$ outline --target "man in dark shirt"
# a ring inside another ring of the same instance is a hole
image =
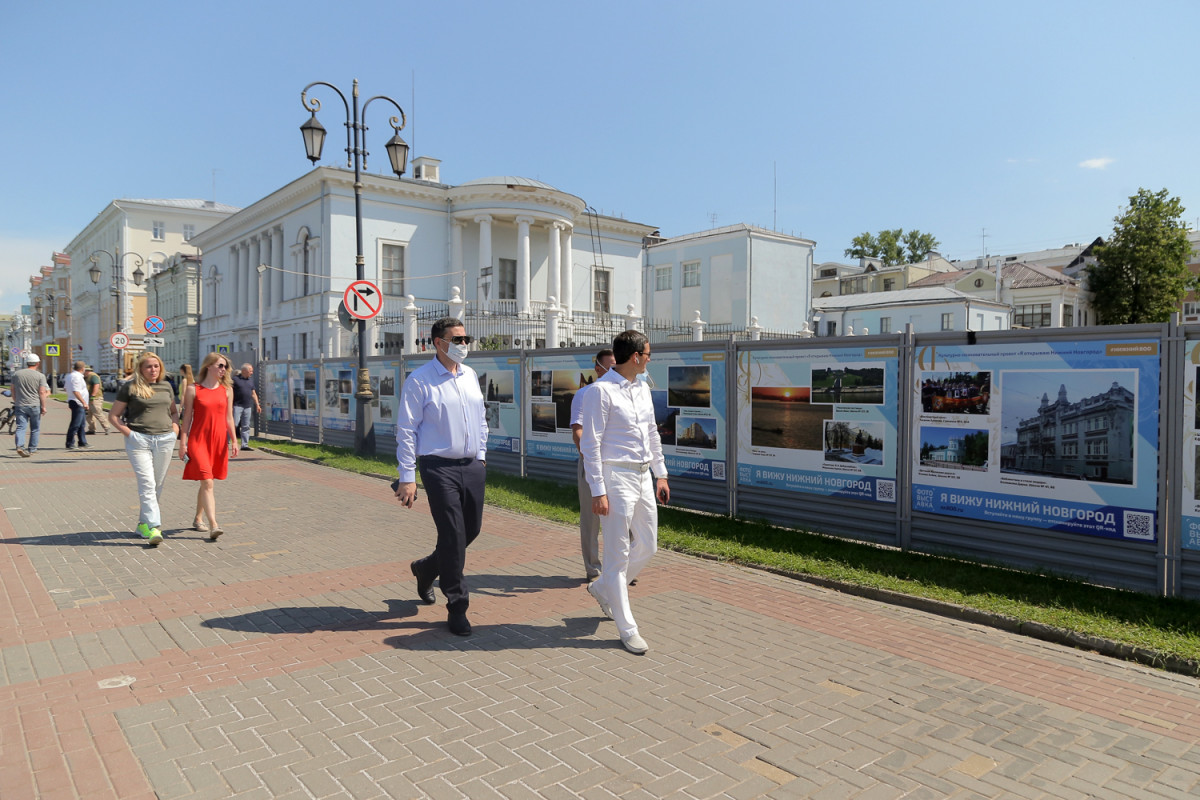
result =
[[[233,376],[233,411],[234,421],[240,437],[242,450],[252,450],[249,446],[250,430],[255,413],[259,413],[261,409],[255,388],[253,377],[253,365],[244,362],[241,366],[239,373]]]

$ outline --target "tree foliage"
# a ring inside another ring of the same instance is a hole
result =
[[[853,258],[873,258],[881,260],[884,266],[920,262],[939,246],[939,241],[931,234],[914,229],[906,232],[901,228],[881,230],[877,235],[865,232],[852,239],[852,246],[844,251],[845,256]]]
[[[1114,231],[1108,242],[1096,248],[1096,263],[1087,269],[1091,303],[1100,324],[1129,324],[1168,321],[1173,312],[1178,311],[1186,294],[1197,287],[1197,278],[1191,274],[1187,266],[1191,253],[1186,224],[1181,220],[1185,211],[1178,197],[1169,197],[1166,188],[1154,194],[1141,187],[1136,195],[1129,197],[1129,205],[1115,219]]]

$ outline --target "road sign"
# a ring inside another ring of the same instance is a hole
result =
[[[357,319],[368,320],[374,317],[382,310],[382,295],[374,284],[365,280],[356,280],[349,285],[344,293],[343,301],[349,314]]]
[[[60,356],[60,346],[56,344],[45,344],[45,356]]]
[[[165,345],[165,341],[163,338],[146,336],[142,340],[143,345],[147,347],[161,347]]]
[[[339,303],[337,315],[339,322],[345,330],[352,333],[356,331],[357,327],[357,322],[350,314],[347,309],[344,301]]]
[[[144,323],[144,327],[147,333],[154,334],[164,331],[164,322],[162,318],[157,316],[149,316]]]
[[[229,345],[217,345],[216,350],[219,354],[227,355],[229,352]]]
[[[10,353],[15,356],[21,354],[21,349],[17,347],[14,347],[10,349]]]
[[[129,337],[122,332],[114,332],[110,337],[110,344],[116,349],[121,350],[126,348],[129,343]]]

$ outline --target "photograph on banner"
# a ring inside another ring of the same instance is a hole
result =
[[[396,430],[396,416],[399,402],[400,362],[397,360],[385,362],[369,362],[368,366],[372,391],[374,398],[371,404],[374,431],[378,441],[394,441]],[[354,409],[354,398],[352,397],[351,408]],[[358,419],[355,411],[354,420]]]
[[[322,365],[321,389],[322,415],[322,426],[327,430],[351,431],[355,429],[356,417],[357,363],[353,361],[329,361]]]
[[[917,419],[912,429],[913,510],[1135,541],[1154,541],[1156,532],[1159,352],[1157,342],[1084,341],[965,346],[918,347],[913,389]]]
[[[1197,402],[1196,394],[1200,384],[1200,340],[1186,342],[1184,352],[1184,402],[1183,451],[1181,506],[1181,539],[1183,549],[1200,550],[1200,450],[1200,406]]]
[[[287,422],[290,417],[290,401],[288,389],[288,364],[266,364],[260,369],[263,395],[261,402],[263,413],[270,422]]]
[[[485,412],[489,430],[488,451],[520,453],[522,420],[519,388],[521,369],[521,357],[499,356],[490,356],[478,351],[472,351],[467,361],[478,375],[480,388],[485,400]]]
[[[650,385],[656,420],[668,473],[673,476],[724,482],[727,478],[727,413],[725,351],[695,351],[673,352],[656,348],[646,372]]]
[[[738,483],[829,496],[894,503],[896,480],[899,353],[896,347],[840,348],[746,351],[739,354],[737,382],[738,444]]]
[[[529,436],[526,446],[526,455],[544,458],[575,461],[578,456],[570,427],[570,406],[576,392],[596,379],[593,361],[596,352],[542,356],[540,351],[534,351],[539,354],[529,356]]]
[[[315,427],[319,422],[318,405],[318,371],[315,363],[289,366],[289,375],[292,421],[296,425]]]

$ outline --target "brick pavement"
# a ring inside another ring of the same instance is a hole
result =
[[[0,790],[2,798],[556,798],[565,797],[1066,798],[1187,797],[1200,791],[1200,687],[1196,680],[798,583],[770,574],[659,552],[631,595],[651,651],[643,658],[626,653],[580,581],[577,534],[568,528],[488,508],[483,534],[468,553],[474,635],[464,640],[445,631],[443,607],[419,604],[406,562],[431,548],[434,528],[423,505],[408,513],[396,505],[384,483],[254,451],[239,458],[216,492],[226,535],[215,544],[188,530],[196,493],[175,464],[163,499],[166,542],[151,550],[130,534],[138,512],[133,479],[117,435],[94,437],[91,453],[62,450],[67,413],[56,406],[37,457],[19,460],[9,446],[0,453]]]

